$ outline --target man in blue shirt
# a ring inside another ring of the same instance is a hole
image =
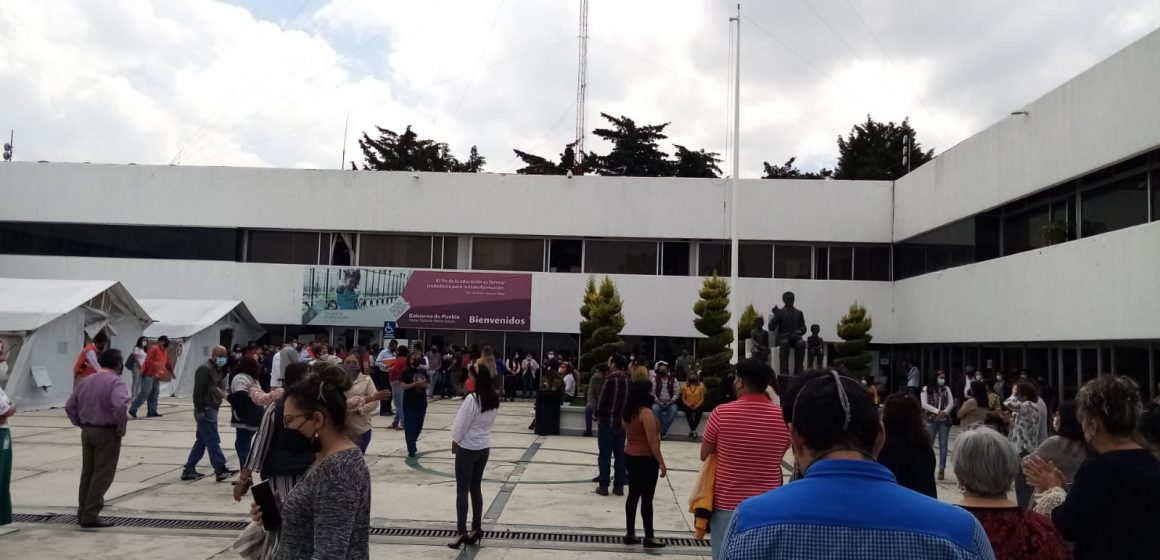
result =
[[[784,559],[942,559],[987,560],[995,558],[986,535],[978,521],[969,512],[899,486],[891,472],[874,461],[884,442],[884,431],[869,393],[856,381],[831,370],[818,370],[797,376],[782,402],[784,417],[791,430],[791,444],[805,478],[740,503],[727,532],[723,558],[730,560]]]

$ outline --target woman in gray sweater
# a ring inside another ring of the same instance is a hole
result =
[[[317,558],[355,560],[369,559],[370,482],[368,469],[361,452],[345,433],[346,401],[344,394],[352,385],[343,367],[331,365],[287,389],[283,418],[285,426],[317,442],[318,450],[315,461],[308,472],[283,500],[280,551],[278,558],[282,560],[308,560]],[[251,514],[255,521],[261,521],[261,509],[254,503]]]

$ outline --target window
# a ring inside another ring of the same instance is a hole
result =
[[[658,259],[658,242],[646,241],[631,241],[591,240],[586,242],[584,265],[584,273],[605,273],[655,275],[657,271]]]
[[[698,244],[698,272],[699,276],[711,276],[715,274],[719,276],[727,276],[731,275],[731,270],[729,266],[730,246],[726,243],[710,243],[706,242]]]
[[[1147,222],[1148,218],[1147,177],[1146,173],[1138,173],[1115,181],[1109,184],[1081,193],[1082,236],[1086,237],[1116,230]]]
[[[267,231],[249,231],[248,236],[248,244],[247,261],[253,262],[314,265],[319,264],[320,244],[320,234],[315,232]]]
[[[890,246],[875,247],[867,246],[856,246],[854,250],[854,280],[887,281],[891,280],[890,271]]]
[[[353,263],[353,257],[357,248],[357,238],[354,234],[348,233],[331,233],[323,239],[328,239],[329,253],[329,264],[335,266],[351,266]]]
[[[774,278],[807,279],[811,278],[812,264],[812,250],[810,246],[790,245],[776,245],[774,252]]]
[[[1160,167],[1152,171],[1150,187],[1151,189],[1151,219],[1154,221],[1160,221]]]
[[[662,254],[661,261],[662,275],[669,276],[689,276],[691,273],[691,244],[687,242],[662,242]]]
[[[41,223],[24,222],[0,222],[0,253],[10,254],[126,258],[180,259],[237,261],[239,254],[239,235],[237,229],[154,226],[127,226],[92,224]]]
[[[529,238],[498,238],[476,237],[472,239],[472,259],[471,268],[478,270],[492,270],[542,272],[544,268],[544,240]]]
[[[853,264],[853,247],[829,247],[829,278],[835,280],[848,280],[852,279]],[[818,266],[824,266],[819,261]]]
[[[817,264],[814,278],[823,280],[829,278],[829,269],[828,265],[829,261],[829,247],[817,247],[815,250],[815,262]]]
[[[738,275],[742,277],[757,278],[773,278],[773,261],[772,248],[771,244],[740,242],[739,247],[739,265]]]
[[[583,241],[578,239],[552,239],[549,243],[549,272],[559,272],[580,273],[582,268]]]
[[[455,236],[443,236],[442,259],[441,269],[458,269],[458,258],[459,238]]]
[[[1052,233],[1047,227],[1050,223],[1049,216],[1049,206],[1045,205],[1005,217],[1003,234],[1004,248],[1004,255],[1010,255],[1042,247],[1047,245],[1046,241],[1051,239]]]
[[[432,238],[427,236],[388,235],[375,234],[361,234],[361,248],[359,256],[360,266],[417,268],[431,268]]]

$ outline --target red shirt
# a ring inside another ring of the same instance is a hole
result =
[[[148,349],[141,375],[148,377],[158,377],[165,373],[170,369],[169,364],[169,356],[167,350],[160,344],[154,344]]]
[[[714,509],[733,510],[744,500],[782,486],[782,460],[790,445],[790,437],[779,406],[775,405],[764,395],[743,395],[736,401],[718,406],[711,414],[703,437],[704,441],[716,445],[717,464],[714,488]]]
[[[406,369],[408,364],[407,356],[400,356],[393,359],[388,374],[390,383],[400,382],[402,375]]]

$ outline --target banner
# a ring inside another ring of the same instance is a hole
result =
[[[392,268],[319,267],[304,269],[302,296],[302,324],[307,325],[378,327],[389,321],[403,328],[521,331],[531,331],[531,274],[516,274]]]

